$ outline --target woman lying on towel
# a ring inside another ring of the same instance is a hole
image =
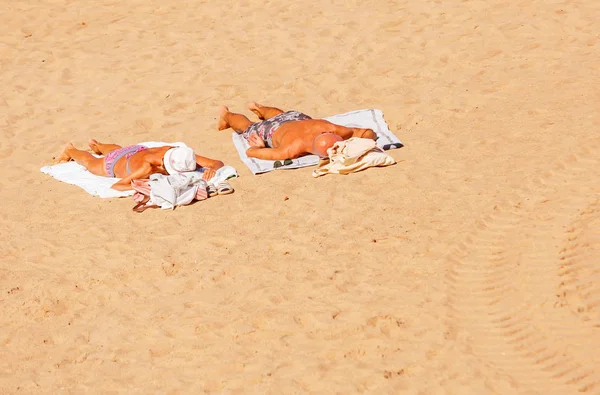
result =
[[[105,144],[92,139],[89,142],[89,146],[94,153],[105,156],[98,158],[87,151],[76,149],[71,142],[67,144],[57,159],[58,163],[74,160],[79,164],[83,166],[94,175],[122,178],[111,187],[118,191],[131,190],[131,180],[148,179],[150,175],[156,173],[166,175],[196,170],[197,166],[206,168],[203,174],[203,179],[209,181],[215,174],[216,170],[224,166],[223,162],[196,155],[190,147],[177,147],[167,146],[150,148],[140,145],[124,147],[114,144]]]

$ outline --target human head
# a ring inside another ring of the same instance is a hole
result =
[[[186,147],[175,147],[170,149],[165,153],[163,161],[165,168],[169,174],[175,174],[183,172],[192,171],[196,170],[196,158],[193,149]]]
[[[328,155],[327,150],[332,147],[335,143],[344,140],[341,136],[331,132],[326,132],[328,133],[323,133],[316,136],[313,141],[313,153],[321,157],[322,158],[326,158]]]

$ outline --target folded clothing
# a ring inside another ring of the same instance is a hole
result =
[[[332,173],[339,174],[347,174],[360,171],[372,167],[388,166],[396,163],[394,159],[386,153],[371,139],[359,138],[354,137],[344,141],[336,142],[328,151],[329,160],[322,163],[317,169],[313,171],[313,177],[317,177]]]

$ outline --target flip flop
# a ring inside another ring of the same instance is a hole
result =
[[[204,186],[200,185],[196,192],[195,199],[199,201],[207,199],[209,197],[208,192],[208,188]]]
[[[227,182],[223,181],[224,182],[219,183],[217,187],[217,191],[219,195],[225,195],[230,194],[234,192],[234,190],[231,185]]]
[[[208,196],[209,198],[217,195],[218,193],[217,187],[216,187],[212,184],[208,184],[207,190]]]

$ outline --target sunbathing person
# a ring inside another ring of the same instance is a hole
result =
[[[196,170],[197,166],[206,168],[203,174],[203,179],[209,181],[215,174],[216,170],[224,166],[223,162],[196,155],[190,147],[177,147],[167,146],[150,148],[140,145],[135,145],[124,147],[114,144],[105,144],[92,139],[88,142],[90,148],[94,153],[105,156],[98,158],[89,152],[75,148],[72,143],[67,144],[57,159],[58,163],[74,160],[93,174],[101,176],[122,178],[111,187],[118,191],[131,190],[131,180],[146,179],[152,174],[157,173],[167,175]]]
[[[248,104],[248,109],[255,113],[261,121],[253,124],[245,115],[230,112],[228,107],[222,106],[219,110],[218,130],[223,130],[231,128],[246,139],[251,147],[245,152],[250,157],[269,160],[281,160],[297,158],[307,154],[314,154],[323,158],[327,158],[327,149],[333,146],[336,142],[355,137],[369,138],[375,140],[378,138],[372,129],[350,128],[334,124],[322,119],[314,119],[297,111],[289,111],[285,112],[277,108],[263,106],[255,102]]]

